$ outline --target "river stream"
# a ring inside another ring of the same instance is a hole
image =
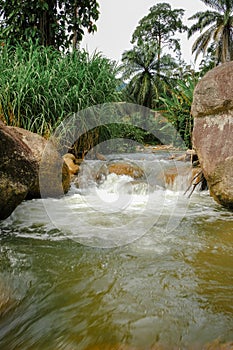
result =
[[[87,173],[97,167],[96,173],[104,165],[99,161],[87,160],[79,179],[79,188],[73,185],[69,193],[61,199],[40,199],[23,202],[8,219],[0,223],[0,349],[7,350],[59,350],[103,349],[106,344],[113,349],[116,344],[126,344],[129,348],[142,350],[151,349],[159,344],[167,349],[201,349],[203,345],[218,339],[223,342],[233,341],[233,213],[214,202],[207,191],[195,191],[190,199],[184,194],[187,176],[177,176],[163,185],[159,174],[171,165],[164,155],[137,153],[133,155],[121,155],[122,159],[139,164],[145,171],[144,181],[136,181],[128,176],[111,174],[100,179],[97,185]],[[187,166],[182,162],[177,162],[176,167],[181,168]]]

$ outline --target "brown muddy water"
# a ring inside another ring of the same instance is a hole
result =
[[[233,342],[233,214],[215,203],[209,196],[208,192],[195,192],[189,200],[183,191],[187,185],[182,174],[168,186],[161,181],[161,171],[171,166],[168,161],[154,155],[140,155],[129,158],[145,169],[145,179],[139,183],[130,178],[113,174],[106,177],[97,186],[91,179],[90,173],[97,172],[102,163],[88,160],[80,181],[86,186],[73,187],[65,198],[27,201],[21,204],[9,218],[0,224],[0,349],[7,350],[51,350],[120,349],[137,349],[142,350],[156,348],[160,345],[167,349],[201,349],[206,344],[217,340],[224,343]],[[180,162],[177,167],[186,166]]]

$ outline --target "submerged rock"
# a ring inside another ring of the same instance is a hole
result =
[[[143,169],[136,165],[131,163],[123,162],[115,162],[117,163],[112,163],[108,164],[108,171],[111,175],[111,173],[115,173],[117,175],[126,175],[131,177],[134,179],[139,179],[143,178],[144,174],[144,173]]]
[[[190,183],[191,179],[191,173],[192,169],[190,164],[187,163],[182,166],[176,166],[173,164],[163,169],[157,176],[156,181],[157,179],[157,184],[162,187],[171,190],[178,191],[182,191],[186,190]]]
[[[211,196],[219,203],[229,208],[233,208],[233,62],[229,62],[213,69],[207,73],[201,81],[197,85],[195,89],[192,107],[192,114],[194,118],[193,144],[198,156],[202,170],[207,181]]]

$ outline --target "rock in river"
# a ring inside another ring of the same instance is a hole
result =
[[[36,175],[35,180],[29,188],[27,198],[53,197],[56,197],[62,195],[68,191],[70,184],[70,177],[68,168],[62,158],[57,151],[55,146],[52,142],[48,141],[39,135],[31,132],[27,130],[15,127],[9,127],[19,139],[27,145],[31,152],[36,163]]]
[[[13,211],[25,198],[27,196],[28,190],[34,182],[36,177],[36,162],[28,146],[16,136],[12,130],[0,122],[0,219],[6,219]]]
[[[202,170],[207,181],[210,193],[217,202],[229,208],[233,208],[233,62],[229,62],[215,68],[207,73],[200,81],[195,88],[192,109],[192,114],[194,118],[193,144],[198,156]]]
[[[108,172],[111,173],[109,174],[114,173],[118,175],[126,175],[131,177],[134,179],[138,179],[143,178],[144,174],[143,169],[138,166],[135,164],[124,162],[115,162],[111,163],[111,162],[107,165],[108,167]]]
[[[7,127],[0,121],[0,220],[7,218],[20,203],[26,198],[37,198],[41,196],[41,187],[43,197],[48,196],[55,197],[63,194],[68,191],[70,184],[69,170],[62,158],[58,153],[53,145],[49,143],[43,137],[26,130],[14,127]],[[43,157],[43,162],[41,162],[44,151],[47,155]]]

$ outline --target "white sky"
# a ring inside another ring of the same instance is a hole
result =
[[[170,4],[172,8],[180,8],[185,10],[184,18],[184,23],[190,26],[193,22],[186,19],[198,11],[207,10],[207,7],[199,0],[98,0],[100,7],[100,16],[97,22],[97,32],[93,34],[86,34],[81,44],[81,47],[86,49],[91,53],[95,50],[102,52],[104,56],[117,61],[121,60],[122,53],[132,47],[130,43],[133,33],[140,19],[149,13],[149,8],[159,3],[165,2]],[[183,59],[189,64],[194,62],[194,57],[191,53],[191,48],[195,38],[194,36],[187,40],[187,34],[180,35],[181,41],[181,47]]]

